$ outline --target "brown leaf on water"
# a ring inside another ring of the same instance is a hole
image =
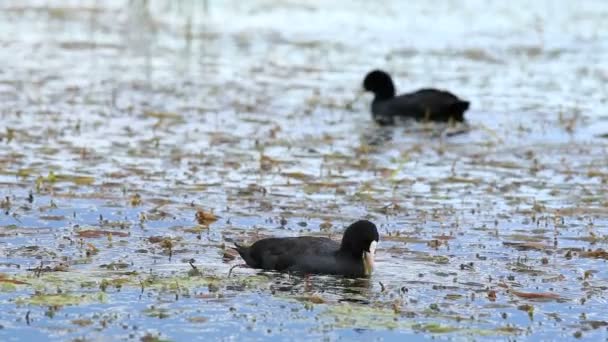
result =
[[[511,247],[521,251],[534,250],[545,250],[551,248],[550,246],[542,243],[534,242],[503,242],[503,246]]]
[[[504,64],[504,61],[493,55],[489,52],[481,49],[475,48],[470,48],[464,50],[460,52],[454,52],[455,55],[461,56],[468,59],[479,62],[484,62],[494,64]]]
[[[596,329],[608,326],[608,321],[607,321],[587,320],[582,322],[583,324],[587,324],[591,326],[592,329]]]
[[[181,114],[169,112],[153,111],[145,111],[143,114],[144,116],[149,118],[164,119],[177,120],[181,120],[182,118]]]
[[[278,161],[268,156],[262,154],[260,157],[260,169],[265,171],[269,171],[273,168],[271,167],[278,165],[279,163]]]
[[[448,176],[445,180],[446,183],[457,183],[472,184],[478,185],[481,181],[480,179],[474,179],[461,177],[451,176],[449,178]]]
[[[92,244],[91,243],[87,243],[86,246],[86,254],[87,256],[91,256],[96,255],[99,251],[99,249]]]
[[[167,249],[172,250],[174,245],[172,240],[168,238],[165,238],[160,244],[161,247]]]
[[[427,246],[431,247],[432,248],[437,248],[442,245],[442,243],[441,241],[437,239],[430,240],[432,241],[427,242]]]
[[[149,242],[154,244],[162,242],[165,238],[166,237],[160,236],[151,236],[153,237],[149,237],[148,240]]]
[[[53,215],[43,215],[39,216],[40,221],[41,220],[48,221],[61,221],[66,219],[66,217],[65,216]]]
[[[546,211],[546,207],[542,204],[537,202],[535,202],[532,207],[532,210],[539,213],[542,212]]]
[[[23,285],[28,284],[29,286],[29,283],[22,281],[14,279],[9,279],[7,274],[0,274],[0,283],[8,283],[18,285]]]
[[[75,319],[71,321],[72,324],[77,325],[83,327],[88,326],[94,323],[92,321],[88,319]]]
[[[440,240],[451,240],[455,238],[453,236],[449,236],[444,234],[440,235],[436,235],[432,237],[435,239]]]
[[[320,229],[324,230],[328,230],[333,226],[331,222],[329,221],[325,221],[323,222],[319,225]]]
[[[153,236],[147,239],[151,243],[160,245],[161,248],[169,249],[169,250],[173,248],[174,246],[174,242],[171,237],[155,236]]]
[[[311,175],[306,174],[301,172],[283,172],[282,175],[286,177],[296,179],[302,181],[306,181],[314,179],[315,178]]]
[[[188,320],[189,322],[194,323],[204,323],[208,321],[208,318],[204,317],[201,317],[198,316],[194,317],[189,317]]]
[[[73,183],[77,185],[91,185],[95,182],[95,178],[90,176],[65,175],[57,175],[56,178],[59,181],[68,181]]]
[[[521,298],[530,299],[559,299],[561,298],[558,294],[545,292],[543,293],[538,293],[524,292],[516,291],[511,289],[510,292],[511,293]]]
[[[378,168],[376,171],[384,178],[390,178],[392,177],[400,171],[398,169],[384,168]]]
[[[541,281],[544,283],[559,282],[566,280],[566,278],[564,275],[560,274],[559,275],[542,279]]]
[[[39,266],[35,268],[29,268],[26,270],[35,272],[39,274],[43,272],[67,272],[69,269],[69,265],[64,263],[60,263],[52,267],[50,266],[42,267],[42,265]]]
[[[230,250],[225,250],[223,253],[223,260],[227,262],[235,259],[236,258],[236,254]]]
[[[69,268],[69,265],[64,263],[59,263],[58,265],[54,266],[51,270],[54,272],[67,272]]]
[[[198,223],[202,225],[208,225],[218,220],[218,217],[212,213],[211,212],[207,212],[201,209],[200,209],[196,211],[195,217]]]
[[[108,235],[112,236],[125,237],[129,236],[129,233],[117,231],[101,230],[82,230],[82,231],[75,232],[77,236],[83,238],[96,238],[107,237]]]
[[[325,300],[322,298],[316,295],[312,295],[308,296],[302,296],[295,298],[298,300],[304,302],[309,302],[315,304],[321,304],[325,303]]]
[[[608,260],[608,252],[602,249],[598,249],[594,251],[582,252],[580,254],[581,258],[582,257]]]
[[[600,171],[601,170],[588,170],[587,175],[590,178],[596,177],[603,178],[608,178],[608,174]]]
[[[531,305],[527,304],[524,304],[520,305],[516,308],[519,310],[527,312],[532,312],[534,311],[534,307]]]
[[[142,201],[141,197],[140,195],[136,193],[137,194],[132,195],[130,199],[130,202],[131,206],[137,206],[141,205]]]

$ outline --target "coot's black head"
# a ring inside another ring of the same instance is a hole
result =
[[[395,96],[395,90],[392,79],[389,74],[381,70],[373,70],[366,75],[363,82],[363,88],[367,91],[373,92],[378,99],[386,99],[391,98]]]
[[[377,243],[379,240],[379,235],[376,226],[372,222],[365,220],[359,220],[348,227],[344,233],[341,245],[341,251],[346,252],[357,258],[361,258],[364,252],[373,254]]]

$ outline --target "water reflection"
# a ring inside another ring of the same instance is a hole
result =
[[[378,147],[384,146],[391,142],[396,130],[401,130],[401,127],[393,127],[387,126],[373,125],[367,130],[363,133],[361,137],[362,143],[369,146]]]
[[[314,275],[304,276],[293,274],[279,274],[272,272],[261,272],[257,274],[262,274],[271,278],[272,282],[269,287],[273,294],[288,293],[292,295],[318,295],[339,302],[347,302],[363,304],[369,304],[374,297],[373,284],[371,280],[367,278],[352,279],[334,276],[320,276]]]

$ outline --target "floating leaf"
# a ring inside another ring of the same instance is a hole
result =
[[[101,230],[83,230],[76,232],[76,233],[78,237],[87,238],[98,238],[110,236],[126,237],[129,236],[129,233],[117,231]]]
[[[208,225],[218,220],[218,217],[212,213],[211,212],[207,212],[201,209],[200,209],[196,211],[195,217],[196,219],[199,224],[207,226]]]
[[[594,251],[582,252],[580,254],[581,257],[590,258],[600,259],[604,259],[608,260],[608,251],[606,251],[602,249],[598,249]]]
[[[309,302],[315,304],[321,304],[325,303],[325,300],[322,298],[316,295],[312,295],[308,296],[304,296],[296,297],[297,300],[304,302]]]
[[[72,324],[77,325],[83,327],[88,326],[93,324],[93,321],[89,319],[75,319],[71,321]]]
[[[79,295],[73,294],[62,293],[60,294],[35,294],[30,297],[17,299],[16,302],[20,304],[38,305],[45,306],[69,306],[100,302],[105,302],[106,298],[105,294],[101,293],[97,294],[83,294]]]
[[[302,172],[283,172],[282,175],[286,177],[303,181],[307,181],[313,179],[314,177],[310,175],[306,174]]]
[[[133,207],[141,205],[142,201],[141,196],[137,193],[130,197],[129,202]]]
[[[532,250],[545,250],[551,248],[550,246],[541,243],[533,242],[503,242],[503,245],[514,248],[521,251]]]
[[[8,283],[18,285],[25,285],[30,283],[23,281],[11,278],[8,278],[8,275],[0,273],[0,283]]]
[[[145,117],[160,119],[165,119],[180,120],[183,118],[180,114],[168,112],[152,111],[147,111],[143,113]]]
[[[553,293],[533,293],[516,291],[511,289],[510,292],[511,293],[521,298],[532,299],[549,299],[553,300],[562,298],[557,294]]]

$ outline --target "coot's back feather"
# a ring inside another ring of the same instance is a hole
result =
[[[375,102],[372,106],[373,110],[381,116],[400,116],[411,117],[420,121],[425,120],[443,122],[447,122],[451,119],[460,122],[464,120],[464,112],[469,108],[469,102],[461,100],[449,92],[433,89],[423,89],[413,93],[405,94],[396,97],[391,100]]]
[[[310,237],[268,238],[257,241],[253,245],[246,247],[236,244],[236,249],[249,267],[271,270],[308,273],[344,275],[356,277],[369,275],[364,264],[364,252],[370,252],[370,246],[373,241],[378,241],[378,235],[375,225],[368,221],[359,221],[348,228],[341,243],[322,237]]]
[[[421,89],[413,92],[395,96],[394,86],[391,77],[385,72],[376,70],[369,73],[364,80],[364,86],[365,90],[373,92],[375,96],[371,106],[373,118],[380,124],[390,124],[394,123],[394,117],[409,117],[421,121],[425,121],[448,122],[452,120],[458,122],[464,122],[464,113],[469,107],[470,103],[460,99],[453,94],[447,91],[438,89],[428,88]]]
[[[333,256],[339,249],[340,245],[338,242],[322,237],[308,237],[274,238],[269,238],[261,240],[253,244],[249,249],[249,255],[254,265],[249,265],[256,267],[281,271],[286,270],[293,265],[303,256],[314,255],[321,257]]]

